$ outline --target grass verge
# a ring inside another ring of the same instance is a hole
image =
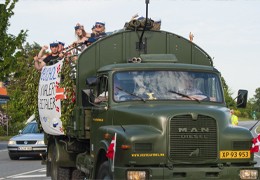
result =
[[[7,141],[13,136],[0,136],[0,141]]]

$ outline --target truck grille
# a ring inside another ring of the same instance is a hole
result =
[[[201,115],[195,116],[192,119],[192,115],[180,115],[173,117],[170,121],[170,133],[169,146],[170,144],[169,156],[170,160],[174,162],[191,163],[196,163],[213,161],[217,159],[217,127],[215,119],[207,116]]]

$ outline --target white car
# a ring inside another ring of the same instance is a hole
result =
[[[17,135],[13,137],[9,140],[8,145],[9,156],[11,160],[17,160],[21,157],[41,157],[39,156],[46,157],[47,147],[44,143],[44,134],[40,132],[39,131],[37,122],[35,120],[29,123],[28,123],[26,127]]]

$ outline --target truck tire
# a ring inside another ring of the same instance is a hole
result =
[[[74,171],[73,169],[72,176],[72,180],[84,180],[86,176],[85,175],[84,173],[77,169],[75,169]]]
[[[103,162],[100,166],[100,167],[98,171],[97,179],[111,180],[113,179],[110,166],[108,161]]]
[[[56,157],[57,151],[55,146],[53,145],[52,155],[51,162],[51,179],[54,180],[70,180],[70,168],[66,168],[62,167],[59,166],[56,161]]]

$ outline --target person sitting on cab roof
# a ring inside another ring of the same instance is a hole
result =
[[[151,30],[155,30],[159,31],[161,28],[161,19],[157,18],[153,18],[152,20],[154,21],[153,25],[151,29]]]
[[[74,28],[75,30],[75,34],[77,38],[77,40],[73,42],[72,46],[75,46],[81,44],[80,49],[82,52],[86,47],[85,43],[84,45],[83,43],[89,39],[87,38],[91,36],[90,33],[87,33],[84,28],[84,26],[79,23],[78,22]]]
[[[95,23],[94,30],[92,27],[92,32],[89,38],[88,39],[85,43],[88,45],[89,45],[101,38],[105,37],[107,35],[105,31],[105,23],[100,21],[98,21]]]
[[[51,53],[47,55],[44,59],[42,57],[38,57],[38,55],[34,57],[34,65],[35,69],[40,71],[45,65],[52,65],[56,63],[54,60],[57,60],[59,58],[58,43],[56,42],[52,43],[50,43],[50,45]],[[46,49],[46,46],[43,47]]]

